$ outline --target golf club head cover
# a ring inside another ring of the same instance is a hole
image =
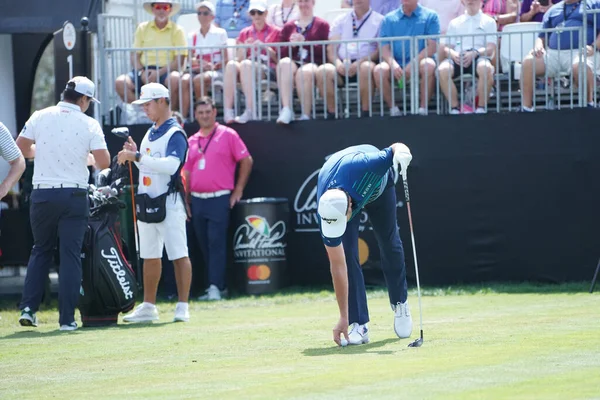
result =
[[[405,181],[407,177],[407,170],[410,163],[412,159],[412,155],[409,148],[405,145],[401,143],[396,143],[394,150],[394,156],[393,161],[395,165],[400,165],[400,173]]]

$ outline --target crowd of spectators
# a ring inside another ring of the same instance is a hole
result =
[[[268,6],[266,0],[231,0],[201,1],[196,7],[200,30],[187,33],[169,18],[179,13],[180,6],[175,1],[145,2],[143,7],[155,17],[152,21],[142,23],[137,27],[133,47],[141,49],[131,56],[132,71],[118,77],[115,88],[123,101],[129,103],[135,99],[142,84],[159,81],[170,88],[172,109],[181,111],[185,119],[191,118],[190,107],[194,99],[213,93],[218,86],[223,94],[223,118],[226,123],[244,123],[257,118],[257,104],[262,95],[278,91],[280,108],[277,123],[288,124],[296,119],[294,111],[294,88],[299,102],[299,120],[311,119],[317,92],[324,99],[326,118],[335,118],[339,110],[335,97],[337,88],[352,84],[357,87],[359,106],[364,113],[370,110],[375,88],[383,99],[390,116],[402,115],[394,92],[396,88],[405,89],[413,75],[418,75],[418,112],[425,115],[437,81],[441,92],[448,101],[451,114],[470,112],[485,113],[488,109],[488,100],[493,90],[495,74],[502,73],[498,60],[501,43],[499,34],[506,26],[518,22],[539,22],[541,28],[578,27],[587,29],[587,42],[581,45],[574,31],[541,33],[529,55],[523,60],[522,89],[524,111],[533,111],[534,77],[571,74],[576,85],[579,81],[583,65],[582,48],[587,54],[587,99],[593,107],[598,34],[600,29],[596,14],[590,15],[584,25],[581,0],[342,0],[341,7],[353,9],[330,22],[314,15],[315,0],[287,0]],[[458,77],[474,75],[476,103],[470,111],[459,105]],[[600,0],[586,0],[587,11],[600,9]],[[237,97],[243,94],[245,109],[236,116]],[[186,47],[191,50],[151,50],[160,47]],[[425,36],[432,38],[414,40],[404,39],[384,40],[399,37],[411,38]],[[231,49],[232,38],[238,46]]]

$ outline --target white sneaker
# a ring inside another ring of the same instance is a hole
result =
[[[352,323],[350,326],[350,331],[348,337],[349,338],[348,343],[351,345],[357,345],[369,343],[368,328],[367,324],[361,325],[357,323]]]
[[[243,114],[235,118],[235,122],[237,123],[244,124],[250,121],[254,120],[252,113],[252,110],[246,109]]]
[[[226,124],[230,124],[234,122],[235,120],[235,114],[233,109],[225,109],[224,112],[224,121]]]
[[[460,115],[460,110],[457,108],[452,108],[450,111],[450,115]]]
[[[142,322],[150,322],[159,320],[158,310],[154,304],[144,302],[136,307],[134,311],[124,317],[123,320],[125,322],[137,323]]]
[[[219,289],[216,285],[211,284],[207,290],[206,289],[206,294],[199,297],[198,300],[201,301],[218,301],[222,299],[220,290]]]
[[[178,302],[176,305],[174,317],[173,322],[189,322],[189,307],[188,303]]]
[[[428,114],[428,110],[426,108],[420,107],[418,110],[418,114],[424,116]]]
[[[412,320],[408,304],[407,300],[404,304],[399,302],[394,306],[393,304],[391,308],[395,310],[394,327],[395,332],[399,338],[410,338],[412,331]]]
[[[487,113],[486,109],[482,107],[478,107],[475,111],[475,114],[485,114]]]
[[[390,109],[390,116],[392,117],[396,117],[401,115],[400,109],[396,106],[395,106]]]
[[[292,110],[288,107],[284,107],[280,112],[279,116],[276,122],[279,124],[289,124],[294,118],[294,114]]]
[[[61,331],[73,331],[78,329],[77,323],[75,322],[70,323],[72,324],[65,325],[61,325],[59,329]]]
[[[301,121],[310,120],[310,117],[309,116],[305,114],[301,114],[300,118],[298,119]]]

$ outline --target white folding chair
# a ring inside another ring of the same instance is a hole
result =
[[[533,48],[538,34],[536,32],[541,29],[542,24],[538,22],[524,22],[522,23],[515,23],[504,26],[502,40],[500,46],[500,52],[502,71],[507,74],[512,65],[514,69],[513,78],[520,81],[521,71],[521,65],[522,61]]]

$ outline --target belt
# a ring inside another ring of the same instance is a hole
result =
[[[220,190],[220,191],[204,193],[192,192],[191,193],[192,196],[197,198],[206,199],[214,198],[229,194],[232,192],[229,190]]]
[[[83,186],[78,184],[55,184],[57,185],[49,184],[38,184],[33,186],[34,189],[57,189],[70,188],[74,188],[87,189],[87,185]]]

